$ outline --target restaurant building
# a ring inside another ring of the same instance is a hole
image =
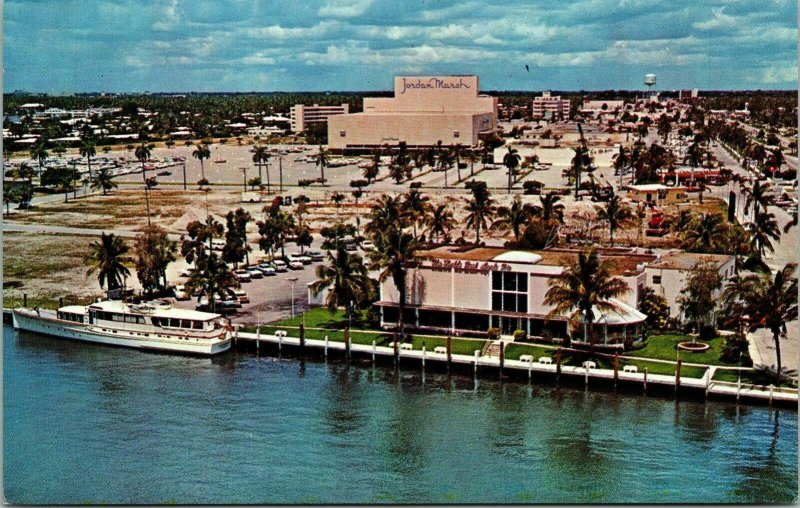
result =
[[[328,148],[334,152],[365,152],[385,145],[396,146],[403,142],[411,149],[436,146],[440,142],[445,146],[460,144],[464,146],[476,146],[480,134],[495,132],[497,125],[497,98],[480,94],[478,76],[397,76],[394,82],[394,98],[363,98],[363,112],[336,116],[328,119]]]

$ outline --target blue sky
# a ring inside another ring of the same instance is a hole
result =
[[[479,74],[483,90],[556,90],[638,89],[645,72],[657,73],[660,89],[791,89],[797,86],[797,6],[795,0],[686,1],[676,0],[506,0],[502,2],[433,0],[280,0],[127,0],[6,0],[4,4],[4,88],[55,93],[83,91],[198,91],[389,90],[395,74]]]

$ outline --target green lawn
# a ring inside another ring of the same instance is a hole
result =
[[[775,379],[763,371],[755,369],[741,370],[741,379],[743,384],[751,384],[763,386],[768,386],[775,383]],[[735,370],[731,370],[717,369],[712,379],[716,381],[723,381],[737,383],[740,374]],[[784,381],[779,386],[795,388],[793,384]]]
[[[625,365],[633,365],[638,367],[639,372],[644,372],[645,366],[649,374],[657,374],[674,376],[676,371],[677,364],[670,364],[647,361],[647,360],[627,360],[620,360],[620,369]],[[694,378],[701,378],[705,373],[707,369],[704,367],[698,367],[681,365],[681,377]]]
[[[545,356],[554,358],[556,350],[555,348],[549,348],[539,345],[519,343],[513,343],[506,346],[505,354],[505,358],[511,360],[519,360],[521,355],[532,355],[535,363],[540,357]]]
[[[645,347],[639,350],[631,351],[624,354],[630,356],[652,358],[665,360],[676,361],[676,345],[680,342],[690,341],[691,339],[684,335],[669,334],[665,335],[655,335],[648,338]],[[738,365],[738,363],[734,364],[726,363],[720,359],[723,338],[718,337],[706,342],[711,346],[709,350],[699,353],[694,353],[685,351],[681,351],[680,356],[683,362],[713,365]]]

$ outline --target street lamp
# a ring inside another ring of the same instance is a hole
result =
[[[295,315],[294,294],[294,288],[295,284],[298,280],[298,278],[296,277],[289,277],[285,279],[291,283],[291,317],[293,318]]]
[[[242,170],[243,176],[243,189],[245,193],[247,190],[247,167],[240,167],[241,172]]]

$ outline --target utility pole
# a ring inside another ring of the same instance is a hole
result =
[[[283,183],[282,164],[282,154],[283,153],[279,152],[279,180],[280,192],[283,193]]]
[[[182,165],[183,169],[183,189],[186,190],[187,190],[186,168],[186,165],[185,160]]]

